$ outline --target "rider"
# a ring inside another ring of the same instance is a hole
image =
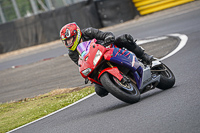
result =
[[[111,44],[115,44],[117,47],[121,48],[125,48],[132,52],[145,63],[150,64],[153,58],[154,57],[145,53],[144,54],[144,49],[137,45],[134,40],[132,36],[129,34],[124,34],[120,36],[115,39],[115,37],[112,32],[103,32],[97,29],[93,28],[92,27],[80,30],[79,26],[75,23],[70,23],[63,26],[60,31],[60,35],[61,39],[64,44],[69,50],[69,57],[78,65],[79,54],[78,53],[76,50],[77,47],[79,43],[86,41],[91,40],[95,38],[96,39],[98,44],[100,44],[103,42],[104,46]],[[98,95],[102,97],[107,95],[108,93],[102,86],[95,84],[95,90]]]

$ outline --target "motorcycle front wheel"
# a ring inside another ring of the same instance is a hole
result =
[[[120,81],[115,77],[112,75],[108,73],[103,73],[100,79],[100,80],[105,89],[117,98],[127,103],[133,104],[134,103],[138,102],[140,99],[140,93],[138,89],[135,84],[130,81],[131,82],[124,82]]]

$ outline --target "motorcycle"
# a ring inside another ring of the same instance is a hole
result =
[[[117,98],[127,103],[135,103],[139,101],[141,94],[153,89],[156,87],[160,89],[165,90],[171,88],[175,83],[175,77],[171,70],[167,66],[157,59],[155,58],[150,65],[141,62],[135,55],[135,54],[128,50],[119,48],[112,44],[106,47],[96,43],[96,39],[80,43],[77,47],[77,50],[79,54],[79,71],[83,78],[85,78],[85,83],[91,82],[102,86],[110,93]]]

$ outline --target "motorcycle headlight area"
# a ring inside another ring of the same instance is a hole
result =
[[[93,61],[93,65],[95,66],[99,60],[102,55],[102,52],[99,50],[98,50]]]
[[[88,68],[82,71],[83,76],[84,75],[86,76],[93,70],[91,68]]]

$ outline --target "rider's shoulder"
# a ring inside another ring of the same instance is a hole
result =
[[[92,27],[87,27],[89,28],[85,28],[81,30],[83,34],[87,33],[85,34],[90,34],[95,31],[99,29],[97,29]]]

